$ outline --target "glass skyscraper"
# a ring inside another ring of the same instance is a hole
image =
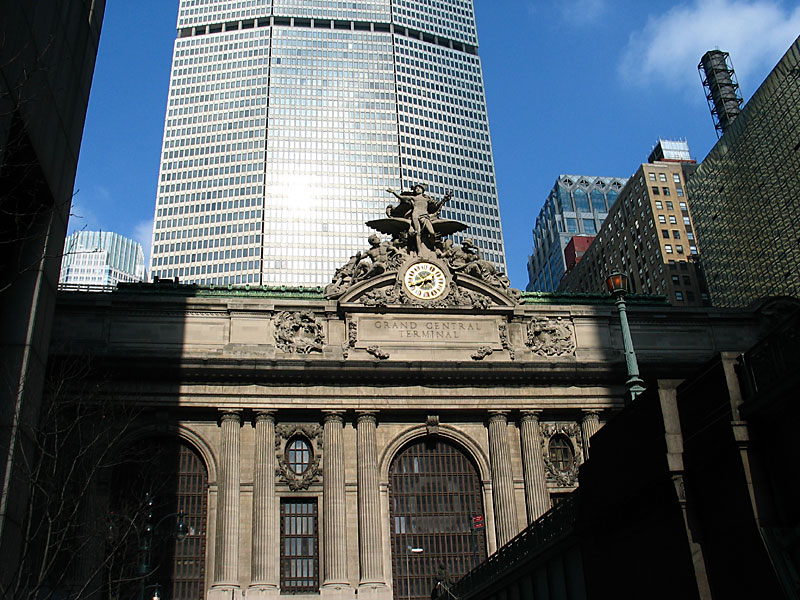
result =
[[[557,290],[560,282],[567,269],[564,250],[573,237],[590,237],[596,235],[614,204],[621,190],[627,182],[626,178],[603,177],[564,174],[559,176],[537,218],[533,233],[534,241],[533,252],[529,257],[527,266],[529,278],[527,291],[553,292]]]
[[[70,235],[66,240],[59,281],[63,285],[91,285],[114,286],[121,282],[136,282],[146,279],[145,261],[142,244],[113,232],[91,231],[79,231]]]
[[[356,250],[363,248],[369,232],[363,222],[381,217],[391,199],[385,188],[408,188],[421,181],[435,198],[452,189],[454,196],[441,215],[467,222],[470,229],[454,238],[473,237],[485,257],[505,272],[505,261],[487,113],[472,0],[360,0],[356,2],[321,0],[180,0],[155,215],[152,271],[155,276],[200,284],[323,285]]]

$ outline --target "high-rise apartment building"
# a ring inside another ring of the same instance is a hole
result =
[[[528,260],[529,281],[527,291],[553,292],[557,290],[561,279],[567,269],[564,252],[571,239],[578,237],[591,237],[597,233],[627,180],[622,178],[575,175],[560,175],[538,215],[533,233],[534,240],[533,251]]]
[[[745,306],[765,296],[800,296],[800,212],[797,208],[800,185],[800,90],[800,38],[798,38],[730,125],[690,180],[689,189],[703,253],[702,264],[712,303],[722,307]]]
[[[204,284],[317,285],[328,283],[334,272],[369,235],[364,222],[382,216],[390,198],[385,189],[427,184],[429,193],[437,198],[452,189],[454,198],[443,210],[443,216],[467,222],[470,228],[454,240],[472,237],[486,259],[506,270],[487,113],[472,0],[367,0],[357,3],[257,0],[245,3],[228,0],[180,0],[154,222],[152,274],[161,277],[179,277],[182,282]]]
[[[140,243],[113,232],[91,231],[78,231],[69,236],[66,240],[62,262],[59,283],[63,285],[85,285],[114,286],[121,282],[136,282],[145,280],[146,276],[144,253]]]
[[[699,306],[707,302],[708,298],[698,267],[699,252],[686,191],[686,178],[696,167],[696,162],[692,160],[686,141],[660,140],[650,157],[651,162],[642,164],[624,187],[594,241],[571,271],[562,278],[558,291],[576,293],[604,292],[606,275],[616,270],[629,274],[630,292],[665,295],[673,303],[680,306]]]

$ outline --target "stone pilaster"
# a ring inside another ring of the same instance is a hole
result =
[[[528,523],[532,523],[543,514],[548,511],[551,505],[549,494],[546,484],[546,473],[542,450],[542,440],[538,413],[534,411],[523,411],[521,421],[521,441],[524,477],[527,515]]]
[[[277,499],[275,493],[275,420],[273,411],[259,411],[255,419],[255,436],[252,523],[251,568],[251,581],[246,594],[247,598],[267,599],[277,597],[279,586],[279,532],[277,520]]]
[[[209,598],[242,598],[238,577],[238,567],[240,512],[240,439],[241,417],[238,410],[225,409],[221,411],[220,428],[220,443],[214,568],[213,584],[209,592]]]
[[[518,533],[518,526],[514,494],[512,465],[507,427],[507,411],[492,411],[489,418],[488,431],[493,491],[495,510],[495,519],[498,548],[504,545]]]
[[[359,526],[360,592],[362,587],[385,587],[383,567],[383,550],[380,511],[380,499],[376,432],[377,422],[374,412],[360,412],[357,419],[358,498]]]
[[[349,587],[347,572],[346,510],[345,487],[345,466],[343,436],[343,418],[341,412],[332,411],[325,413],[323,432],[324,460],[323,465],[323,526],[324,534],[323,547],[324,569],[323,588],[338,589]]]
[[[581,430],[583,442],[584,461],[589,458],[590,443],[591,437],[600,429],[599,415],[599,411],[593,410],[584,410],[581,426]]]

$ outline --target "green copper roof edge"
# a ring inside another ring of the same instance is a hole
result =
[[[539,292],[523,292],[521,298],[521,303],[526,305],[541,304],[614,304],[614,299],[610,294],[588,293],[561,293]],[[660,295],[628,294],[625,298],[627,304],[646,305],[670,305],[666,296]]]
[[[325,300],[322,287],[282,286],[202,286],[190,284],[158,283],[120,283],[114,293],[126,293],[130,292],[188,297],[237,297],[290,299]],[[613,304],[614,300],[609,294],[585,293],[522,292],[520,300],[521,305],[557,304],[561,305],[576,304],[602,305]],[[625,297],[628,304],[643,305],[668,305],[667,296],[630,294]]]

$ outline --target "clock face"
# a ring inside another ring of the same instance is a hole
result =
[[[447,281],[446,276],[442,269],[436,265],[428,262],[419,262],[410,266],[406,271],[404,277],[404,282],[406,290],[414,297],[425,300],[432,300],[440,297],[444,293]]]

